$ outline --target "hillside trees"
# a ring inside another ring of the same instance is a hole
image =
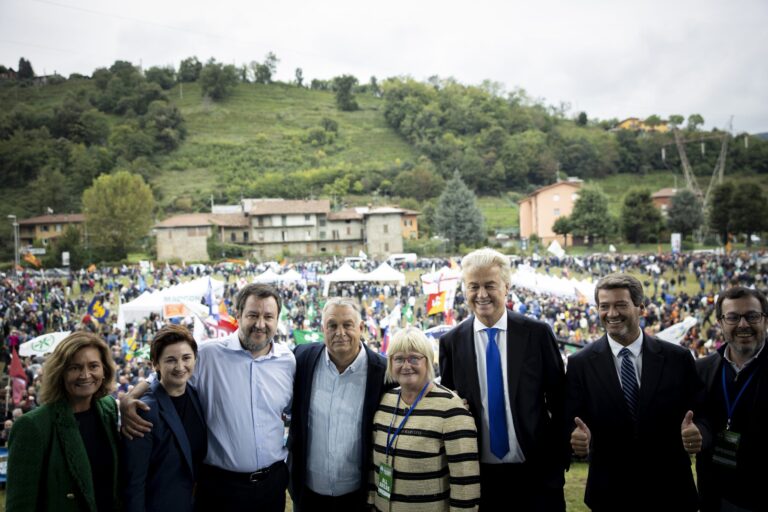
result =
[[[670,206],[667,212],[668,217],[667,221],[670,232],[680,232],[683,238],[691,234],[702,226],[704,221],[703,206],[694,193],[689,190],[685,189],[679,191],[672,197]]]
[[[255,83],[268,84],[272,82],[272,78],[276,71],[279,60],[273,52],[269,52],[265,57],[264,63],[260,63],[256,61],[252,61],[250,65]]]
[[[641,243],[656,242],[659,240],[659,235],[663,225],[661,213],[654,205],[652,201],[650,192],[647,190],[635,190],[628,193],[625,197],[621,212],[620,222],[622,232],[626,240],[637,245]]]
[[[573,229],[572,224],[568,216],[559,216],[555,221],[552,227],[552,231],[556,234],[563,236],[563,243],[562,247],[567,247],[567,236],[572,233]]]
[[[179,66],[178,77],[178,82],[194,82],[198,80],[203,67],[202,63],[198,60],[196,56],[192,56],[182,60]]]
[[[84,191],[82,201],[89,237],[89,243],[102,259],[115,260],[125,258],[129,250],[137,246],[139,240],[147,235],[151,226],[153,212],[155,205],[151,190],[140,176],[124,171],[120,171],[112,175],[103,175],[96,179],[91,187]]]
[[[351,75],[344,75],[333,78],[333,86],[335,91],[336,101],[338,108],[343,111],[353,111],[358,110],[359,107],[357,102],[354,97],[353,89],[357,82],[357,78]]]
[[[451,251],[458,251],[461,245],[472,246],[485,240],[482,214],[477,206],[475,196],[469,188],[463,182],[459,173],[455,172],[453,178],[447,182],[445,188],[439,198],[433,219],[434,230],[448,240]]]
[[[176,84],[176,71],[171,67],[162,67],[154,66],[145,71],[145,77],[148,82],[155,83],[160,86],[164,90],[169,90]]]
[[[579,192],[579,196],[574,205],[573,210],[569,218],[573,231],[575,235],[588,237],[589,246],[592,247],[595,239],[599,237],[603,239],[611,233],[613,228],[613,223],[608,211],[608,206],[607,199],[603,192],[597,188],[593,187],[586,187]]]
[[[761,187],[748,183],[740,183],[734,189],[731,202],[731,209],[732,231],[745,234],[747,246],[751,246],[751,235],[768,230],[768,204],[766,196]]]
[[[429,160],[422,157],[417,165],[413,168],[409,170],[402,170],[395,178],[393,184],[393,193],[401,197],[415,198],[418,201],[422,201],[439,196],[445,184],[441,176],[437,174],[435,166]]]
[[[234,65],[226,65],[217,62],[211,58],[205,65],[201,71],[199,80],[203,96],[207,96],[214,100],[220,100],[227,96],[231,93],[238,81],[238,72]]]
[[[35,75],[31,62],[23,57],[22,56],[19,60],[17,72],[17,76],[19,80],[31,80]]]
[[[712,191],[710,198],[709,211],[709,227],[718,234],[718,238],[722,244],[726,244],[728,240],[728,233],[730,232],[732,224],[732,211],[731,207],[734,190],[734,185],[727,181],[716,186]]]

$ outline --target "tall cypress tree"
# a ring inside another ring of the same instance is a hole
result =
[[[456,171],[452,179],[448,181],[442,194],[440,195],[434,217],[434,224],[437,232],[449,240],[450,248],[454,251],[458,250],[460,245],[474,245],[485,241],[484,230],[484,223],[482,214],[477,206],[475,194],[464,183],[458,171]]]

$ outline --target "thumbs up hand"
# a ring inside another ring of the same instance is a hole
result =
[[[698,453],[701,449],[702,443],[702,436],[697,426],[693,422],[693,412],[689,410],[685,416],[681,426],[681,435],[684,447],[687,453],[694,454]]]
[[[589,454],[589,446],[591,438],[591,432],[585,423],[578,417],[574,419],[576,426],[571,435],[570,441],[573,452],[578,456],[585,457]]]

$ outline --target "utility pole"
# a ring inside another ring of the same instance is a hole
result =
[[[19,275],[18,268],[20,264],[19,259],[19,226],[16,215],[10,214],[6,217],[12,220],[12,223],[14,235],[14,274],[18,283],[19,280]]]

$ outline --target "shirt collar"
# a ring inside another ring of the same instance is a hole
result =
[[[730,344],[726,345],[726,347],[723,353],[723,356],[725,359],[732,367],[737,374],[755,361],[765,347],[766,343],[764,339],[762,346],[754,356],[747,361],[741,366],[737,365],[730,357]]]
[[[507,315],[505,310],[504,314],[500,317],[494,325],[490,327],[496,328],[501,331],[507,331]],[[474,316],[473,327],[474,332],[479,332],[489,328],[479,320],[477,316]]]
[[[354,361],[347,367],[343,373],[345,373],[348,371],[351,373],[355,373],[359,371],[363,368],[364,362],[366,356],[364,347],[362,341],[360,343],[360,349]],[[335,365],[330,358],[329,353],[327,347],[324,350],[324,359],[326,366],[335,368]]]
[[[641,329],[639,336],[627,347],[635,358],[639,358],[642,350],[642,345],[643,333]],[[618,357],[619,353],[624,347],[624,346],[611,338],[610,335],[606,335],[612,352],[615,357]]]

